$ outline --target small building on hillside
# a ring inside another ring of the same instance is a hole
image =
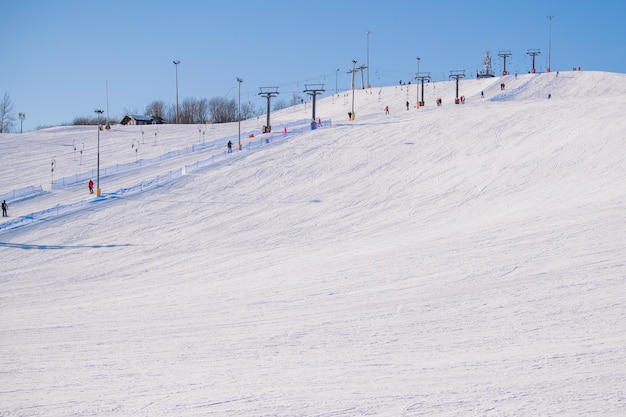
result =
[[[150,116],[133,114],[128,113],[121,119],[120,124],[125,125],[141,125],[158,124],[162,124],[163,122],[162,118],[158,117],[154,118]]]

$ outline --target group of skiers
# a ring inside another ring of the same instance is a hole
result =
[[[455,99],[455,103],[458,104],[464,104],[465,102],[465,96],[460,96],[459,98]],[[435,101],[437,106],[441,106],[442,104],[442,99],[440,98],[436,98]],[[386,115],[389,115],[389,106],[385,106],[384,110]],[[405,105],[407,110],[409,110],[410,106],[410,105],[409,101],[406,101]],[[419,102],[417,107],[423,106],[423,102]],[[485,92],[481,91],[481,98],[484,98],[484,93]],[[504,88],[504,84],[502,84],[501,88]],[[349,118],[351,116],[350,112],[349,114]]]

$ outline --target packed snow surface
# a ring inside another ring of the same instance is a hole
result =
[[[0,193],[10,206],[0,225],[0,416],[256,416],[626,416],[626,74],[578,71],[460,80],[459,91],[466,103],[455,105],[456,81],[425,84],[423,107],[414,105],[423,92],[413,84],[341,92],[317,100],[316,111],[323,125],[311,129],[311,102],[271,113],[272,134],[261,134],[267,115],[241,122],[241,151],[237,124],[209,125],[114,126],[99,133],[101,197],[88,194],[87,179],[96,181],[98,132],[95,126],[53,128],[34,132],[0,135]],[[225,153],[228,139],[235,143],[233,154]],[[353,105],[357,117],[347,120]]]

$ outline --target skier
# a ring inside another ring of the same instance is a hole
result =
[[[1,203],[2,211],[2,217],[8,217],[7,211],[8,207],[6,200],[3,200],[2,205]]]
[[[387,105],[385,108],[385,114],[388,115],[389,115],[389,108]]]
[[[232,153],[232,142],[229,140],[227,144],[228,152],[228,153]]]
[[[406,104],[406,109],[409,110],[409,101],[407,101]]]
[[[88,186],[90,194],[93,194],[94,190],[94,184],[91,178],[88,183]]]

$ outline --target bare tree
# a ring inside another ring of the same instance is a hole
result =
[[[242,103],[241,106],[241,119],[243,120],[251,118],[257,115],[257,110],[254,105],[250,102],[246,103]]]
[[[150,117],[155,118],[165,119],[165,103],[162,101],[154,101],[147,106],[146,107],[145,114]]]
[[[197,105],[195,99],[185,98],[182,102],[179,109],[178,120],[178,124],[193,124],[193,116],[196,111]]]
[[[167,109],[166,114],[164,121],[168,122],[169,123],[175,123],[176,119],[176,107],[174,104],[170,104]]]
[[[197,113],[195,114],[196,119],[195,123],[199,124],[204,123],[208,120],[209,120],[209,102],[207,99],[203,98],[198,101]]]
[[[15,116],[13,112],[13,104],[11,101],[9,93],[5,91],[2,101],[0,101],[0,133],[9,133],[13,128],[15,120]]]
[[[282,99],[277,99],[277,100],[273,102],[273,111],[277,111],[285,108],[289,106],[288,105],[286,101]]]
[[[222,97],[214,97],[209,102],[209,109],[211,116],[211,123],[219,123],[232,122],[237,120],[238,109],[236,100],[232,99],[232,101]]]
[[[293,106],[295,106],[302,103],[302,99],[299,94],[298,94],[294,92],[290,101],[290,105]]]
[[[185,98],[183,101],[179,111],[179,123],[186,124],[197,124],[204,123],[208,118],[208,113],[209,105],[206,99]]]
[[[217,97],[210,100],[205,99],[185,98],[179,107],[178,118],[178,123],[183,124],[203,124],[209,120],[213,123],[221,123],[237,121],[238,113],[238,105],[235,99],[229,100],[222,97]],[[154,101],[146,107],[145,114],[154,118],[160,118],[166,122],[173,122],[175,119],[175,106],[171,105],[167,105],[161,101]],[[252,103],[241,103],[241,119],[247,119],[255,116],[258,112]]]

